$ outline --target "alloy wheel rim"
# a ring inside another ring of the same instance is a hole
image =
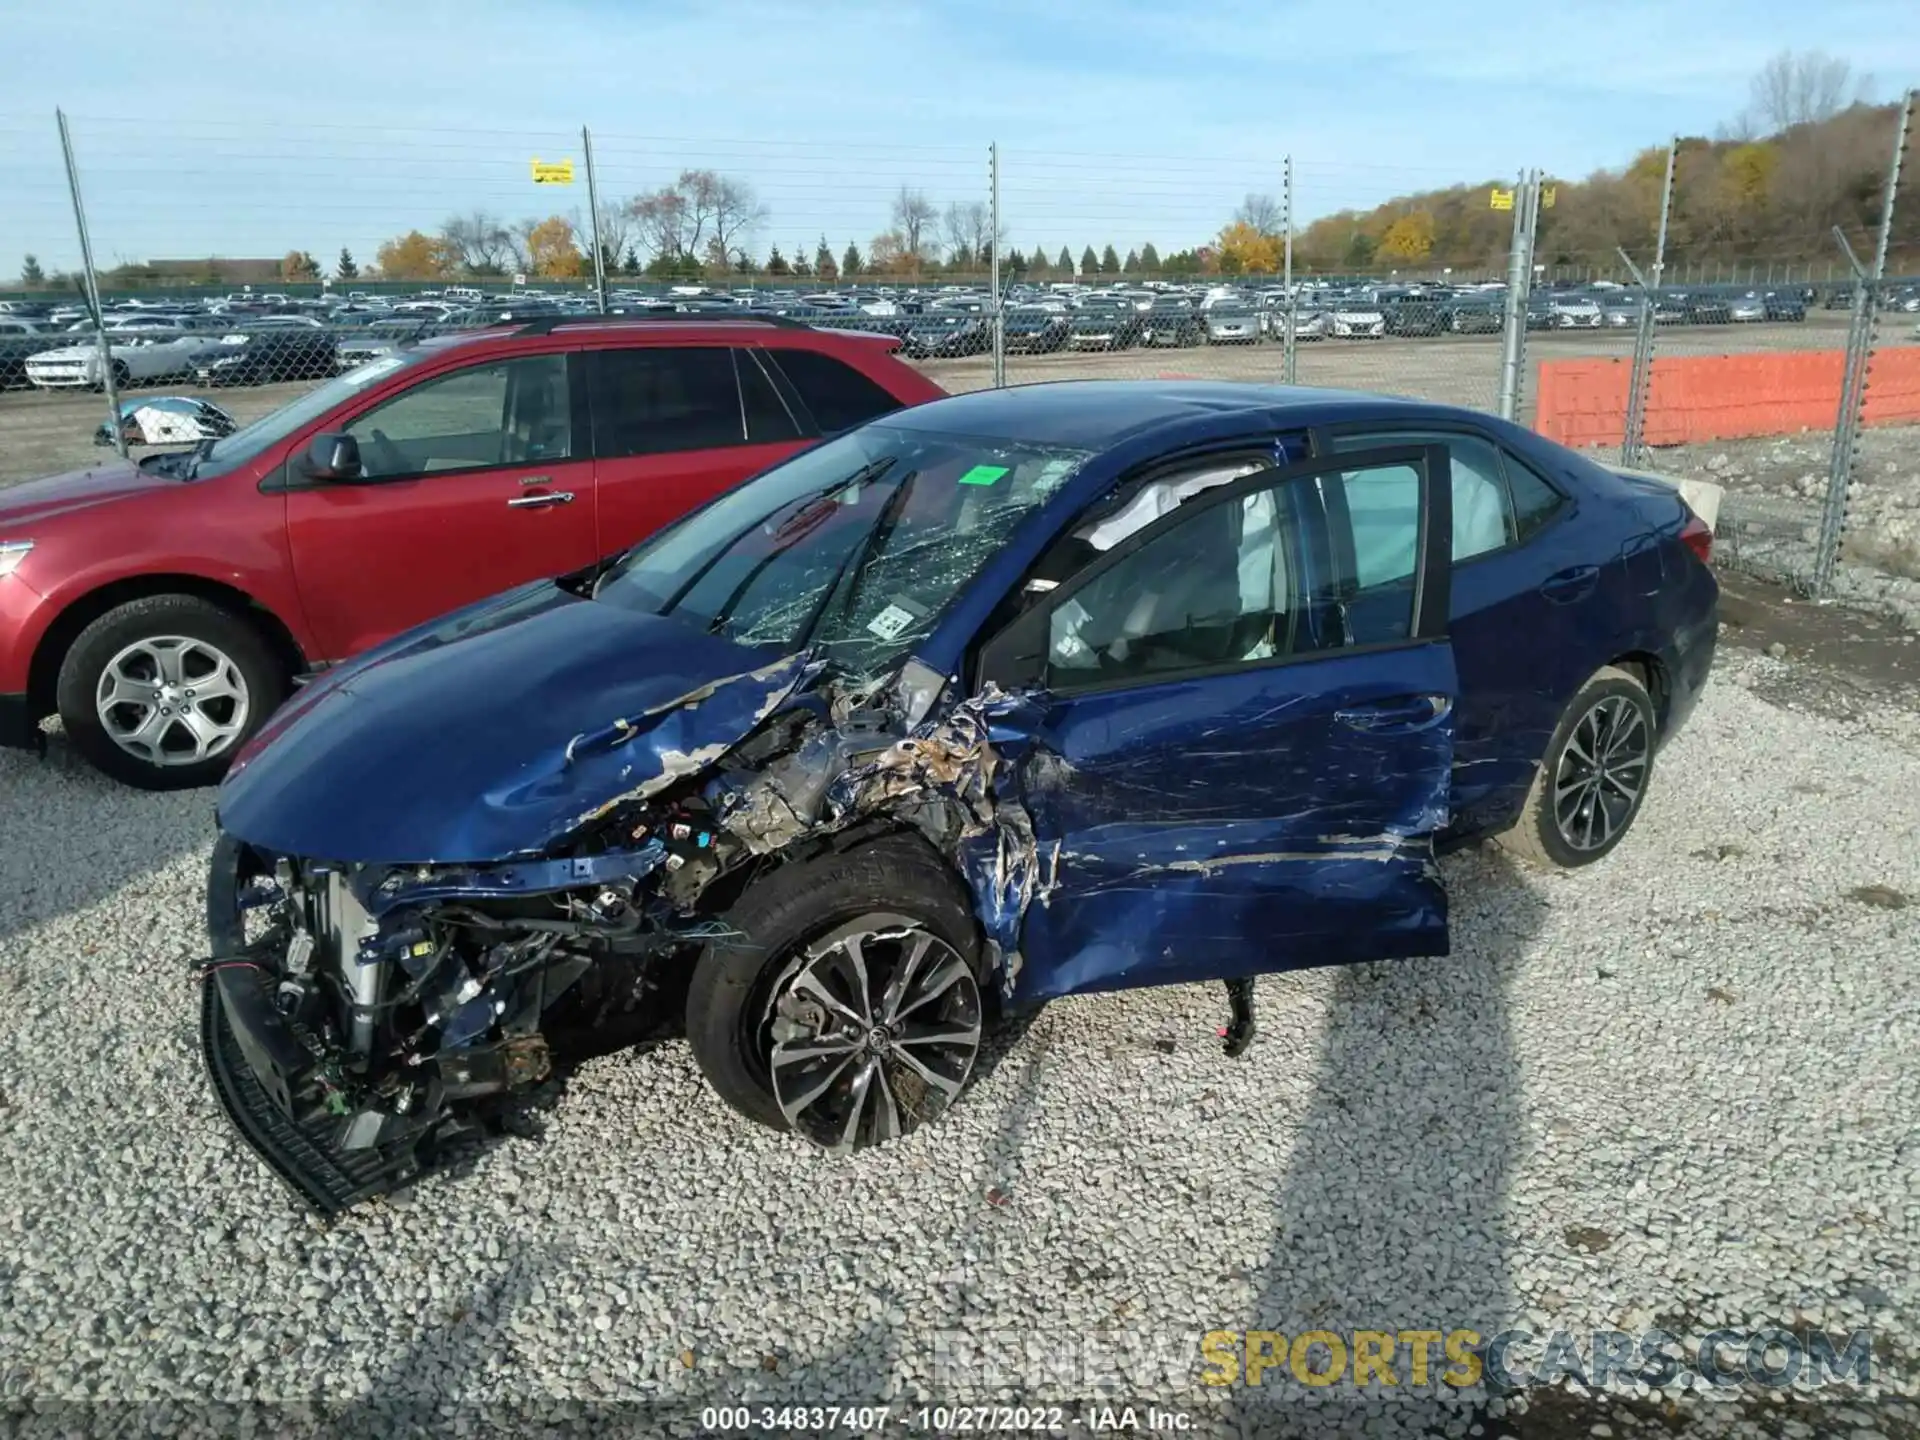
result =
[[[105,732],[119,748],[146,763],[162,768],[198,764],[226,752],[245,730],[250,713],[250,696],[244,675],[227,653],[204,641],[178,635],[145,638],[121,649],[103,669],[96,686],[96,714]]]
[[[1644,791],[1651,755],[1649,728],[1640,707],[1624,696],[1612,695],[1597,701],[1576,723],[1561,754],[1554,778],[1553,815],[1561,838],[1573,849],[1587,853],[1604,847],[1629,824]]]
[[[874,912],[842,925],[808,946],[777,982],[767,1014],[768,1064],[775,1099],[789,1127],[818,1146],[842,1154],[900,1137],[939,1117],[964,1088],[978,1055],[982,1033],[981,995],[972,970],[954,948],[909,917]]]

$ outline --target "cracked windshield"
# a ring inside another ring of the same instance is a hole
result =
[[[594,598],[639,611],[672,616],[747,645],[787,652],[810,643],[844,672],[867,673],[910,651],[1019,524],[1078,470],[1088,456],[1083,451],[877,425],[821,445],[741,487],[630,553],[597,587]]]

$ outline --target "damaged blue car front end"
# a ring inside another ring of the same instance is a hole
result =
[[[1018,678],[995,678],[977,665],[977,641],[1005,625],[1007,597],[1043,556],[1063,519],[1165,446],[1223,441],[1248,429],[1246,414],[1198,403],[1101,450],[1038,428],[1016,441],[876,425],[816,448],[705,507],[607,569],[525,587],[423,626],[302,689],[237,760],[220,794],[202,1039],[217,1093],[238,1128],[311,1205],[332,1213],[412,1178],[511,1120],[565,1069],[570,1035],[655,1033],[675,1027],[699,959],[728,940],[727,913],[762,876],[832,849],[884,835],[910,835],[957,877],[978,923],[978,983],[1012,1005],[1071,994],[1446,948],[1446,902],[1432,860],[1432,838],[1447,820],[1452,660],[1442,637],[1420,643],[1418,606],[1444,614],[1445,590],[1412,600],[1410,643],[1383,654],[1253,670],[1214,688],[1210,709],[1174,695],[1130,708],[1123,696],[1064,701]],[[1256,461],[1270,475],[1298,458],[1280,445]]]

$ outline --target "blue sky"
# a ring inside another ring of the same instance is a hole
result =
[[[1749,79],[1780,48],[1824,48],[1872,74],[1878,98],[1920,82],[1920,32],[1911,0],[1645,0],[1446,3],[1218,0],[1198,10],[1134,0],[969,0],[969,4],[822,0],[667,6],[644,0],[325,0],[170,0],[164,7],[111,0],[0,0],[0,275],[31,250],[51,269],[78,257],[52,113],[70,113],[99,260],[311,252],[329,264],[345,244],[365,263],[381,239],[479,206],[509,220],[585,207],[585,188],[534,187],[528,161],[580,157],[579,126],[592,125],[603,198],[651,189],[685,165],[711,166],[753,183],[771,214],[753,246],[869,242],[903,182],[942,202],[986,198],[988,141],[1000,143],[1009,244],[1180,248],[1205,241],[1247,191],[1279,192],[1283,155],[1293,154],[1301,219],[1437,183],[1505,176],[1529,164],[1576,177],[1678,133],[1710,133],[1745,104]]]

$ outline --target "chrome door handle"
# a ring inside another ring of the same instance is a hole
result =
[[[520,496],[508,499],[505,503],[510,508],[534,508],[571,503],[575,497],[573,492],[555,492]]]

